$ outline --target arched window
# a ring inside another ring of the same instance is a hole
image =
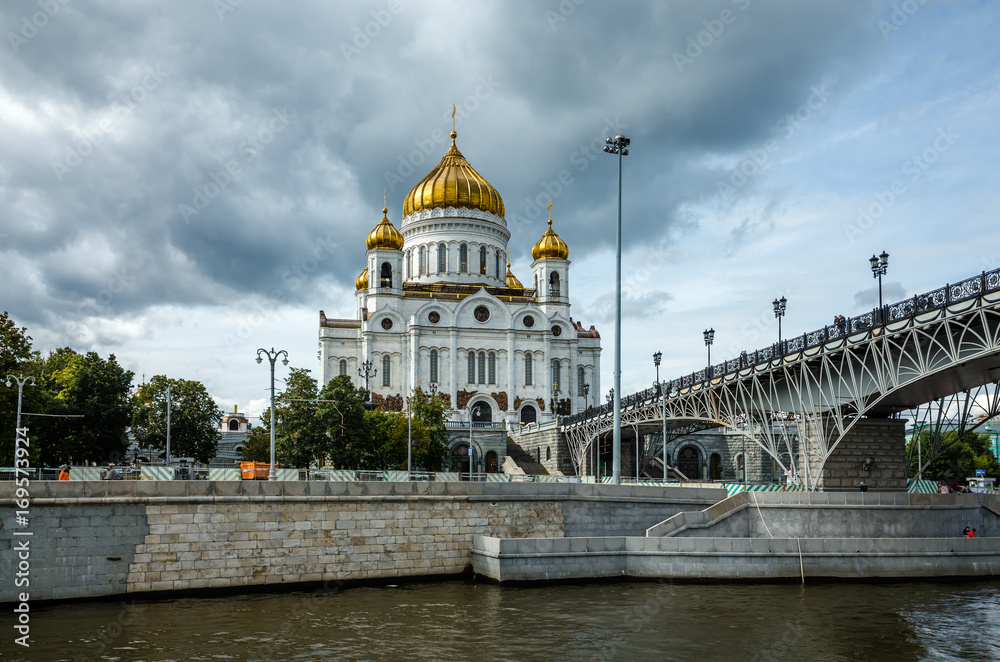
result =
[[[583,366],[578,366],[577,375],[577,383],[578,395],[582,396],[586,395],[584,391],[585,375],[585,370]]]
[[[546,461],[550,461],[551,459],[551,446],[547,446],[546,449]]]
[[[339,370],[338,375],[347,375],[347,361],[343,359],[339,361]]]
[[[532,355],[530,352],[526,352],[524,357],[525,359],[524,373],[525,377],[524,382],[526,386],[532,385],[533,381],[532,370]]]
[[[387,387],[391,386],[391,357],[388,355],[384,355],[382,363],[382,386]]]
[[[486,384],[486,357],[485,352],[479,352],[478,359],[478,383],[482,384]]]
[[[447,251],[446,244],[442,242],[438,244],[438,273],[445,273],[447,270]]]
[[[496,353],[490,352],[488,356],[488,384],[496,384]]]
[[[430,355],[430,379],[431,383],[438,383],[438,354],[437,350],[431,350]]]
[[[381,264],[380,273],[380,287],[387,288],[392,288],[392,269],[390,263],[385,262]]]
[[[240,423],[237,419],[233,419],[229,421],[229,426],[228,426],[230,431],[238,431],[240,427]]]
[[[468,270],[468,247],[466,243],[462,243],[459,248],[459,271],[462,273],[466,273]]]
[[[427,271],[426,262],[426,249],[424,246],[420,246],[418,250],[418,274],[422,276],[426,275]]]
[[[406,267],[406,275],[407,279],[412,278],[412,250],[408,250],[405,255]]]
[[[552,296],[560,296],[560,280],[558,272],[554,272],[550,275],[549,284],[549,294]]]
[[[533,279],[534,281],[534,288],[537,295],[538,285],[538,279],[537,274],[535,274]]]
[[[475,383],[475,352],[471,351],[468,354],[468,377],[467,381],[470,385]]]
[[[495,271],[497,278],[502,279],[501,264],[501,251],[497,248],[495,258]]]
[[[557,393],[561,391],[562,384],[561,373],[561,365],[558,359],[552,359],[552,380],[553,388]]]
[[[480,274],[486,275],[487,251],[485,246],[480,246]]]

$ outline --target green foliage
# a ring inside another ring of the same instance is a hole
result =
[[[439,471],[444,469],[448,460],[448,434],[445,423],[451,410],[441,397],[436,393],[430,398],[421,389],[414,389],[411,400],[411,405],[415,419],[420,420],[427,430],[428,438],[426,447],[422,449],[419,455],[415,452],[414,457],[414,466],[429,471]]]
[[[317,417],[320,425],[326,434],[326,453],[331,467],[351,469],[374,468],[376,452],[366,423],[364,405],[369,394],[364,388],[355,388],[347,376],[341,375],[328,382],[323,388],[320,394],[320,402],[317,408]]]
[[[270,462],[270,438],[269,425],[263,425],[251,428],[242,447],[242,457],[243,461]],[[261,420],[269,423],[270,417],[269,409],[261,415]]]
[[[941,442],[942,452],[924,468],[922,474],[924,479],[934,480],[950,483],[965,483],[967,478],[975,476],[975,469],[984,469],[988,477],[1000,478],[1000,464],[992,452],[990,435],[981,433],[967,433],[959,439],[956,432],[943,432]],[[925,452],[930,446],[930,431],[922,431],[920,435],[920,443]],[[908,442],[908,449],[916,458],[916,438]],[[915,477],[917,473],[916,461],[910,466],[910,477]]]
[[[218,428],[223,413],[200,382],[180,379],[170,379],[158,374],[136,392],[132,431],[139,445],[146,445],[165,452],[167,423],[166,389],[171,388],[171,457],[193,457],[202,462],[207,462],[216,455],[220,435]]]
[[[317,413],[319,392],[316,380],[310,376],[310,371],[306,369],[291,368],[286,388],[276,399],[275,407],[276,421],[276,450],[277,460],[280,464],[300,468],[308,468],[314,463],[318,466],[327,451],[327,436],[324,429],[319,425]],[[268,424],[270,414],[268,410]]]
[[[5,466],[12,466],[18,395],[18,385],[12,380],[10,388],[4,385],[8,376],[36,376],[30,364],[33,357],[31,339],[25,327],[18,327],[5,310],[0,316],[0,462]],[[38,407],[39,396],[37,387],[30,386],[28,381],[23,388],[22,411],[42,411]],[[30,427],[29,438],[33,440],[36,436],[35,421],[22,419],[22,427]],[[33,453],[29,456],[35,464],[35,449],[29,447]]]

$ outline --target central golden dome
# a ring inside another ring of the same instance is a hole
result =
[[[504,205],[499,192],[482,177],[467,161],[455,144],[457,133],[453,130],[451,134],[452,144],[437,166],[412,188],[404,200],[403,213],[404,218],[414,213],[429,209],[454,207],[481,210],[504,218]]]

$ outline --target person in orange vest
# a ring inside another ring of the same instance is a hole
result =
[[[59,481],[70,481],[70,467],[67,465],[62,465],[60,468],[60,473],[58,477]]]
[[[976,530],[977,529],[973,528],[964,536],[967,538],[976,538],[975,534]]]

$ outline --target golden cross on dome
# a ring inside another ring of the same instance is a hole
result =
[[[456,109],[457,108],[455,104],[453,104],[452,119],[452,131],[454,132],[456,127],[455,123]]]
[[[388,208],[387,207],[387,188],[384,188],[384,207]]]
[[[548,204],[548,210],[549,214],[548,223],[551,227],[552,222],[551,211],[553,204],[551,200],[550,200]]]

